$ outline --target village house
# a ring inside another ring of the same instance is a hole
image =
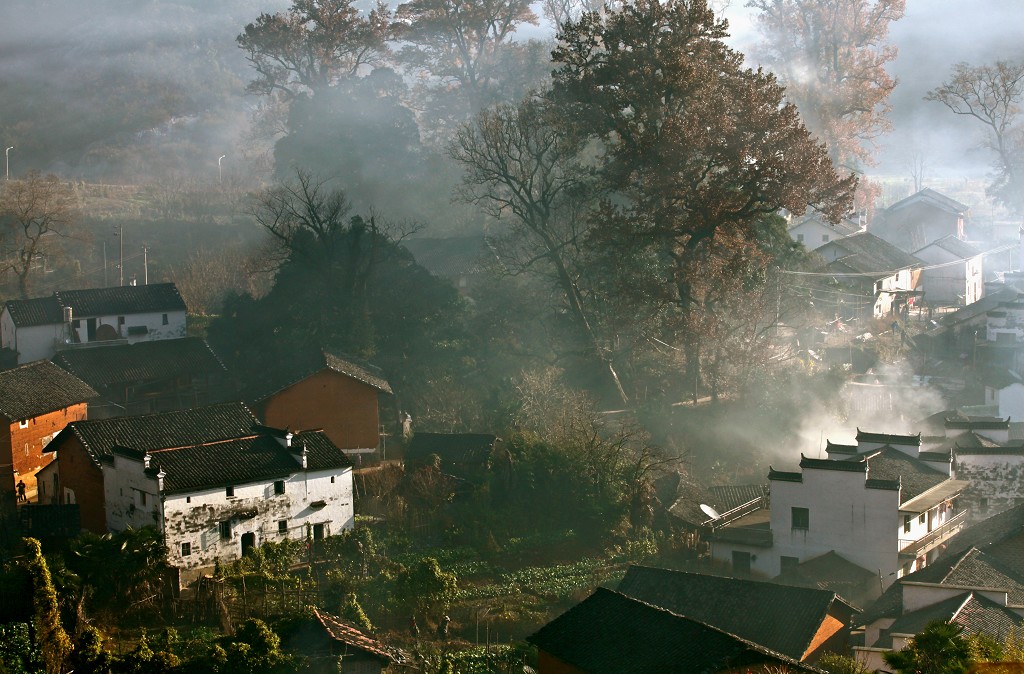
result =
[[[40,503],[78,503],[82,527],[93,532],[102,534],[108,531],[103,465],[113,456],[114,448],[125,447],[143,453],[169,448],[188,447],[249,435],[260,422],[243,403],[234,402],[186,410],[147,415],[72,422],[53,438],[45,450],[56,458],[38,474]]]
[[[0,489],[4,505],[13,505],[16,497],[16,485],[23,482],[28,502],[37,500],[36,473],[50,462],[52,456],[44,451],[52,440],[68,423],[86,419],[88,415],[88,402],[97,396],[97,392],[79,379],[47,361],[39,361],[0,372],[0,476],[3,480]]]
[[[868,433],[858,430],[856,446],[827,443],[827,459],[815,459],[801,455],[800,471],[769,470],[771,508],[753,504],[745,513],[736,513],[728,522],[712,523],[712,557],[730,564],[735,572],[774,577],[808,559],[832,551],[860,567],[877,573],[883,585],[926,565],[943,543],[963,527],[968,512],[960,508],[957,499],[968,483],[953,478],[951,451],[922,451],[921,436]]]
[[[188,582],[199,570],[212,567],[216,561],[231,562],[264,543],[292,539],[316,541],[352,528],[354,521],[351,460],[320,431],[292,432],[257,426],[241,435],[194,444],[142,450],[116,444],[101,460],[107,530],[116,531],[153,525],[163,533],[168,550],[168,562],[182,573],[181,582]]]
[[[845,652],[849,642],[849,622],[856,609],[832,591],[783,585],[770,582],[716,576],[635,565],[631,565],[617,589],[622,594],[735,635],[802,662],[815,662],[827,652]]]
[[[800,218],[793,218],[788,225],[788,232],[793,240],[804,245],[808,251],[812,251],[833,240],[864,231],[865,227],[858,218],[845,218],[836,224],[828,223],[820,213],[814,212]]]
[[[877,213],[870,229],[871,232],[906,251],[917,250],[944,237],[951,236],[961,240],[965,239],[965,228],[969,215],[969,207],[930,188],[924,188],[918,192],[893,204],[886,209]]]
[[[912,305],[918,293],[917,289],[922,262],[869,232],[862,232],[834,240],[819,247],[816,251],[826,262],[825,270],[833,275],[845,295],[837,298],[837,313],[844,317],[881,318],[894,314],[899,314],[907,307]]]
[[[1012,631],[1018,633],[1024,617],[1024,569],[1019,552],[1024,541],[1024,506],[1019,506],[967,528],[947,542],[947,550],[928,566],[904,577],[889,587],[875,603],[855,619],[853,634],[855,656],[871,670],[883,669],[882,652],[900,650],[932,621],[939,620],[960,625],[967,635],[982,634],[1002,643]]]
[[[765,674],[783,669],[790,672],[821,671],[762,645],[715,627],[605,588],[598,588],[592,595],[528,637],[527,641],[537,647],[537,674],[620,674],[624,672],[656,672],[666,674],[692,674],[696,672],[715,674]]]
[[[262,377],[262,392],[249,397],[253,401],[253,409],[269,426],[292,429],[322,428],[333,443],[351,455],[365,455],[377,452],[380,441],[379,395],[393,393],[390,385],[381,372],[372,365],[325,350],[317,349],[295,353],[286,363],[271,364],[254,374]]]
[[[414,471],[424,466],[432,465],[432,458],[436,457],[440,462],[439,468],[442,473],[472,483],[478,483],[485,479],[495,459],[501,440],[493,434],[468,433],[456,434],[416,432],[405,451],[405,463],[407,471]]]
[[[408,663],[410,657],[398,649],[388,646],[351,623],[313,606],[311,620],[290,631],[283,644],[285,651],[302,653],[309,660],[308,671],[312,674],[336,674],[340,671],[355,674],[385,674],[393,670],[392,665],[402,666]]]
[[[59,291],[48,297],[8,301],[0,314],[0,347],[16,353],[19,364],[41,359],[50,359],[60,349],[106,341],[125,340],[129,343],[186,337],[186,306],[173,282],[147,285]]]
[[[971,518],[975,520],[986,518],[1024,502],[1024,440],[1010,441],[1010,419],[991,417],[954,417],[946,420],[947,437],[953,444],[956,477],[969,483],[962,495],[962,503],[970,508]]]
[[[225,366],[203,339],[192,337],[147,342],[123,343],[102,347],[64,350],[54,355],[53,362],[83,380],[99,392],[102,399],[91,407],[90,415],[93,419],[185,409],[222,402],[227,398],[229,391]]]
[[[930,307],[941,306],[962,306],[972,304],[980,299],[984,295],[983,261],[982,253],[969,244],[952,235],[947,235],[913,252],[913,256],[925,263],[925,268],[921,270],[920,286],[924,294],[923,298]]]

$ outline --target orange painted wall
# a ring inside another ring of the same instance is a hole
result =
[[[74,493],[74,500],[79,506],[82,527],[95,533],[102,534],[107,532],[105,508],[105,500],[102,470],[94,463],[76,437],[73,436],[62,442],[58,453],[59,467],[59,486],[61,502],[65,503],[65,489],[71,489]],[[46,491],[50,492],[49,484]]]
[[[4,491],[13,490],[19,479],[26,484],[27,494],[30,500],[35,500],[36,488],[35,473],[52,461],[52,453],[43,453],[42,441],[44,437],[57,435],[69,422],[87,419],[87,404],[83,402],[75,405],[30,419],[26,428],[21,428],[19,420],[10,420],[0,417],[2,424],[0,432],[0,450],[3,464],[10,460],[13,465],[14,475],[12,484],[1,485]]]
[[[823,655],[828,652],[845,653],[848,645],[848,635],[849,631],[844,622],[831,615],[827,615],[823,621],[803,657],[801,661],[815,662]]]
[[[328,437],[341,449],[377,448],[379,440],[378,390],[341,374],[325,369],[272,396],[263,403],[259,413],[267,426],[297,430],[323,429]]]

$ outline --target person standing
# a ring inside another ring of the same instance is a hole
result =
[[[20,479],[17,485],[17,501],[22,502],[27,501],[26,491],[26,487],[25,483]]]

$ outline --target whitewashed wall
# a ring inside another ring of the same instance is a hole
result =
[[[326,471],[296,473],[285,480],[285,494],[275,495],[273,482],[234,486],[234,497],[227,497],[224,488],[168,496],[164,503],[164,525],[170,563],[178,568],[189,569],[211,566],[218,560],[223,563],[241,558],[242,535],[253,532],[256,546],[285,538],[302,539],[307,538],[307,525],[324,524],[325,536],[337,534],[354,526],[351,468]],[[231,521],[231,536],[222,539],[219,524],[223,521]],[[191,544],[191,554],[183,558],[181,544],[187,542]],[[288,530],[286,534],[279,533],[278,523],[281,519],[287,521]],[[325,501],[324,508],[312,508],[311,503]],[[255,511],[255,516],[241,515],[244,511]]]
[[[161,527],[159,485],[156,478],[146,475],[143,462],[114,454],[113,464],[103,464],[103,471],[105,507],[107,528],[113,531],[121,531],[129,527],[137,529],[147,526]]]
[[[832,550],[852,562],[872,571],[880,571],[887,585],[896,579],[888,574],[898,572],[898,540],[903,524],[899,511],[899,491],[866,488],[864,473],[804,468],[802,482],[772,481],[771,486],[771,523],[774,545],[772,557],[776,566],[780,556],[797,557],[801,562]],[[809,509],[809,528],[805,530],[792,529],[791,514],[793,506]],[[776,576],[782,569],[773,566],[771,573]]]

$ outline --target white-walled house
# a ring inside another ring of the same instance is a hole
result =
[[[833,240],[819,247],[815,252],[826,261],[825,270],[835,275],[835,279],[848,295],[842,300],[848,306],[861,308],[853,313],[869,317],[881,318],[901,310],[913,301],[918,283],[922,262],[869,232],[862,232]]]
[[[354,521],[351,460],[320,431],[293,433],[260,427],[251,435],[197,445],[146,452],[118,446],[103,462],[103,478],[108,529],[118,531],[130,527],[155,526],[163,533],[168,550],[168,562],[182,572],[183,580],[214,563],[238,560],[248,549],[283,539],[317,540],[352,528]]]
[[[967,513],[960,511],[955,500],[968,483],[953,479],[950,453],[922,452],[920,435],[904,436],[858,432],[858,445],[828,444],[828,459],[801,458],[799,472],[770,470],[770,508],[750,513],[715,530],[712,536],[712,555],[715,560],[732,564],[734,571],[757,573],[771,578],[802,562],[831,551],[857,565],[879,574],[884,585],[928,563],[942,543],[962,528]]]
[[[119,340],[125,343],[186,337],[186,306],[173,282],[139,286],[125,286],[55,292],[52,296],[25,300],[9,300],[0,313],[0,347],[16,352],[18,364],[52,358],[57,350],[90,344]]]
[[[920,284],[929,306],[965,306],[978,301],[984,295],[983,264],[983,254],[969,244],[952,235],[947,235],[915,251],[913,255],[925,263],[926,267],[922,270]]]
[[[788,226],[788,232],[793,240],[804,245],[808,251],[812,251],[829,242],[864,230],[864,226],[857,220],[846,218],[835,224],[827,222],[820,213],[815,212],[800,218],[793,218]]]

